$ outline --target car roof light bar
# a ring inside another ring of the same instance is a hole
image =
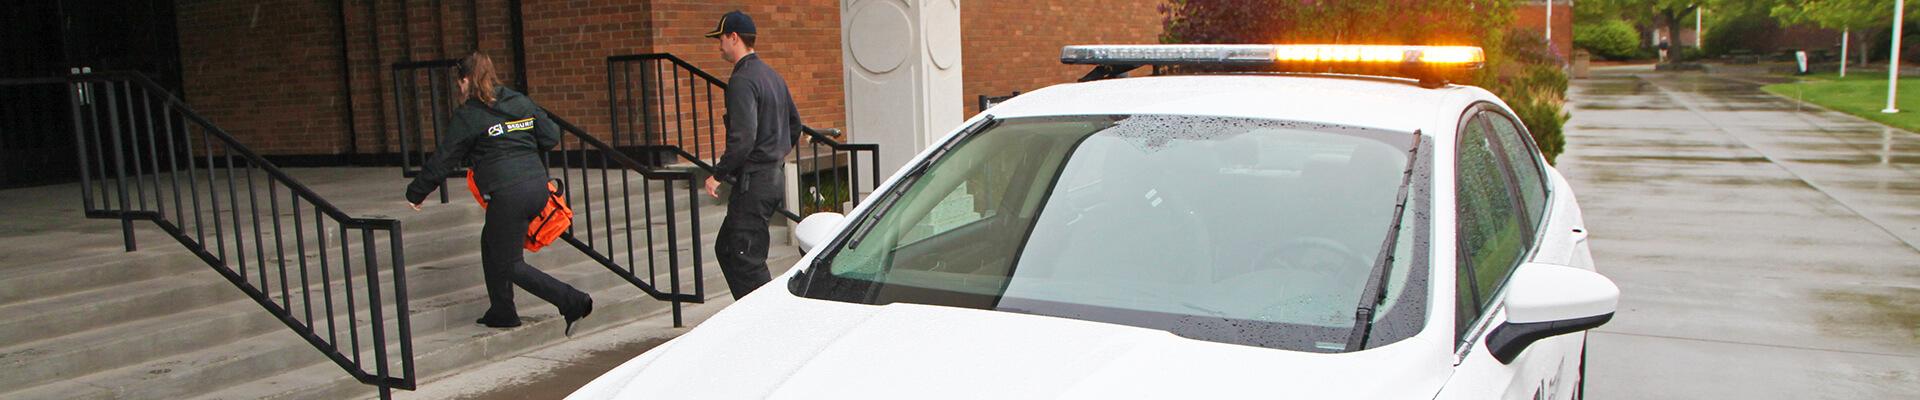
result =
[[[1420,79],[1423,85],[1444,85],[1449,78],[1456,78],[1485,64],[1484,50],[1471,46],[1354,45],[1285,44],[1281,45],[1076,45],[1063,47],[1061,59],[1062,64],[1084,64],[1098,67],[1082,81],[1119,77],[1127,71],[1142,65],[1181,65],[1235,67],[1250,67],[1280,72],[1335,73],[1370,75],[1400,76]]]

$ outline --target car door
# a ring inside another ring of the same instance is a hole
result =
[[[1441,398],[1474,399],[1563,399],[1571,397],[1573,382],[1568,366],[1577,367],[1577,345],[1568,345],[1583,335],[1566,335],[1536,343],[1510,363],[1503,363],[1491,356],[1484,343],[1488,331],[1506,320],[1501,304],[1508,280],[1521,264],[1536,254],[1548,197],[1543,168],[1523,132],[1497,105],[1481,104],[1464,113],[1455,149],[1456,243],[1456,370]]]

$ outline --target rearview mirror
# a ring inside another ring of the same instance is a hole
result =
[[[1559,335],[1592,329],[1607,323],[1616,311],[1620,290],[1611,280],[1595,272],[1572,267],[1548,264],[1529,263],[1521,265],[1507,284],[1510,289],[1503,302],[1506,312],[1507,320],[1488,335],[1486,345],[1496,359],[1503,363],[1511,363],[1526,347],[1539,340]]]
[[[830,241],[839,230],[845,219],[844,215],[838,213],[824,212],[819,212],[810,215],[797,224],[794,229],[795,237],[798,245],[804,253],[810,251],[815,247]]]

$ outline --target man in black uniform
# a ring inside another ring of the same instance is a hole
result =
[[[784,190],[783,167],[785,158],[801,133],[800,118],[784,79],[758,58],[753,49],[757,33],[750,16],[738,10],[723,16],[718,27],[704,36],[719,39],[721,55],[735,66],[725,91],[727,137],[726,150],[714,168],[714,175],[706,181],[706,191],[717,199],[720,183],[725,182],[732,186],[727,215],[720,229],[715,251],[731,292],[737,300],[771,280],[766,262],[770,237],[768,220],[782,203]]]

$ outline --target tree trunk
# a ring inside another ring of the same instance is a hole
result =
[[[1870,62],[1870,56],[1876,45],[1879,35],[1874,34],[1872,29],[1862,31],[1860,34],[1855,35],[1856,39],[1855,41],[1859,56],[1859,61],[1857,65],[1864,67]]]
[[[1693,10],[1693,6],[1686,6],[1686,8],[1678,8],[1678,10],[1659,10],[1659,16],[1663,25],[1667,25],[1667,62],[1680,62],[1680,18]],[[1692,46],[1699,46],[1696,41]]]

